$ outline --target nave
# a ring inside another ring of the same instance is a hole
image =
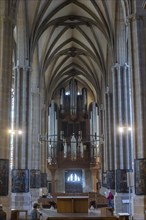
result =
[[[109,189],[113,191],[115,214],[128,212],[134,220],[145,220],[146,202],[146,85],[146,0],[0,0],[0,135],[0,203],[7,214],[7,220],[10,220],[11,210],[31,211],[33,203],[39,199],[41,190],[54,196],[78,194],[98,193],[102,196]]]

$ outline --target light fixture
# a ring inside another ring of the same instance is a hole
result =
[[[128,129],[127,127],[128,131],[132,131],[132,127],[128,127]]]
[[[120,133],[122,133],[126,131],[130,131],[128,132],[132,131],[132,127],[128,126],[119,126],[118,129]]]
[[[16,134],[21,135],[22,134],[22,130],[18,130],[10,129],[8,131],[9,134],[14,135]]]

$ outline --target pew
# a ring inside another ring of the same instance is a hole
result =
[[[126,220],[130,219],[126,217],[128,216],[118,216],[120,217],[112,216],[101,217],[99,216],[100,217],[95,216],[91,216],[93,217],[89,216],[82,217],[80,216],[81,217],[75,216],[70,216],[72,217],[68,216],[60,216],[56,217],[49,217],[45,220],[67,220],[65,219],[70,220],[85,220],[83,219],[88,220]]]
[[[108,207],[105,207],[101,208],[101,216],[113,216],[113,210],[114,212],[113,208]]]
[[[94,216],[90,217],[90,216],[83,217],[73,216],[75,217],[71,216],[72,217],[66,216],[62,216],[64,217],[48,217],[47,220],[66,220],[64,219],[73,220],[85,220],[83,219],[88,220],[118,220],[120,219],[119,218],[115,216],[105,217],[92,217]],[[120,220],[125,220],[123,219],[125,218],[121,219]]]

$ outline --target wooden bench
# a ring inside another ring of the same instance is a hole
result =
[[[39,198],[38,201],[39,205],[43,208],[47,208],[48,210],[52,205],[55,209],[56,208],[56,204],[51,197],[50,199],[48,198]]]
[[[26,210],[11,210],[11,220],[19,220],[20,218],[20,213],[23,214],[24,214],[23,219],[27,220],[28,218],[28,211]]]
[[[89,209],[91,205],[94,201],[95,203],[95,207],[94,208],[108,207],[106,206],[108,206],[108,202],[107,198],[104,198],[106,197],[102,195],[97,192],[89,192],[88,197],[89,195]]]
[[[73,217],[66,216],[62,216],[64,217],[48,217],[47,220],[66,220],[64,219],[73,220],[85,220],[83,219],[88,220],[118,220],[119,218],[114,216],[110,217],[95,217],[91,216],[93,217],[88,216],[84,217],[80,217],[74,216],[75,217],[71,216]],[[120,219],[123,220],[125,219]]]
[[[71,220],[85,220],[83,219],[88,220],[126,220],[130,219],[126,216],[121,216],[117,217],[115,216],[101,217],[97,217],[91,216],[93,217],[88,216],[84,217],[80,217],[74,216],[75,217],[71,216],[73,217],[66,216],[62,216],[64,217],[49,217],[45,220],[66,220],[64,219]]]
[[[113,208],[107,207],[102,207],[101,210],[101,216],[113,216],[113,210],[114,212]]]

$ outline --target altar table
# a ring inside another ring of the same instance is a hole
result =
[[[57,199],[57,212],[62,213],[87,213],[88,211],[88,196],[58,196]]]

